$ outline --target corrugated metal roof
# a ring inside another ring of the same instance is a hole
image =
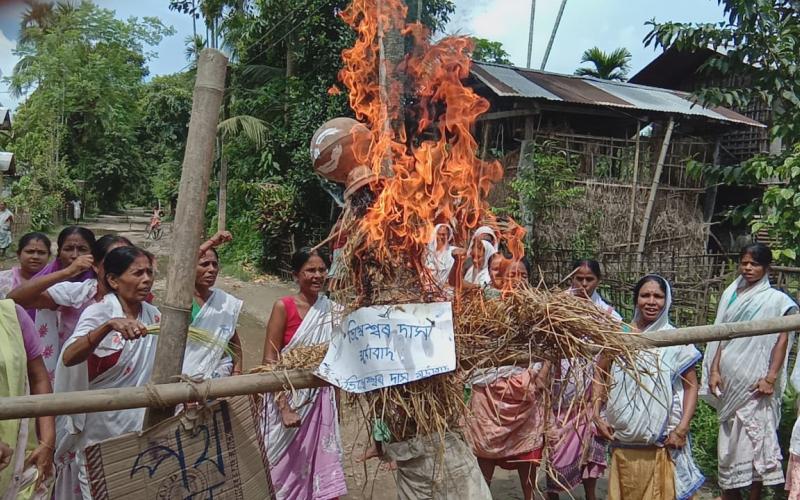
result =
[[[0,152],[0,172],[5,173],[12,173],[13,175],[15,162],[14,159],[14,154],[10,152]]]
[[[11,113],[10,109],[0,107],[0,130],[11,130]]]
[[[480,62],[474,62],[471,71],[473,75],[500,97],[528,98],[587,105],[602,106],[675,114],[758,127],[766,127],[762,124],[726,108],[707,108],[695,103],[689,94],[671,90],[573,75],[566,75]]]

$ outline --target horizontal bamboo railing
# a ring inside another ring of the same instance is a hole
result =
[[[180,382],[139,387],[95,390],[5,398],[0,398],[0,420],[52,415],[60,415],[118,410],[145,407],[172,406],[189,401],[202,401],[207,399],[260,393],[279,392],[290,388],[297,389],[327,386],[329,384],[313,375],[312,370],[292,370],[287,371],[252,374],[195,382]],[[765,320],[683,328],[629,336],[632,344],[642,347],[660,347],[725,340],[789,331],[800,331],[800,314]],[[527,356],[516,361],[520,363],[527,363],[531,359]]]

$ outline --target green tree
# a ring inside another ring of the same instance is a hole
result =
[[[152,197],[174,206],[177,198],[184,148],[186,142],[192,105],[193,79],[194,75],[191,71],[172,75],[156,77],[142,87],[139,108],[141,117],[137,131],[137,135],[141,153],[143,170],[152,181],[149,186]]]
[[[606,80],[626,81],[630,67],[630,61],[632,56],[629,50],[625,48],[618,48],[609,53],[607,53],[595,46],[583,52],[581,59],[581,64],[589,63],[594,67],[579,67],[575,72],[576,75],[585,76],[590,76]]]
[[[145,47],[158,45],[163,37],[174,32],[155,18],[116,20],[113,12],[85,1],[78,5],[61,8],[59,3],[47,18],[47,29],[24,20],[23,30],[29,30],[23,43],[18,44],[15,54],[22,58],[10,78],[10,86],[18,95],[31,92],[17,114],[14,146],[20,162],[29,169],[41,168],[44,160],[50,165],[64,165],[71,178],[83,178],[103,208],[114,208],[125,198],[135,197],[145,179],[136,131],[139,123],[139,91],[147,72],[146,63],[153,54],[145,51]]]
[[[498,64],[511,65],[508,52],[504,49],[501,42],[493,41],[484,38],[472,37],[475,46],[473,50],[472,57],[473,60]]]
[[[723,182],[756,186],[778,179],[784,182],[765,188],[762,198],[734,212],[734,217],[749,222],[755,230],[766,227],[777,242],[776,256],[786,263],[794,263],[800,251],[800,229],[796,215],[800,205],[800,118],[800,81],[797,77],[800,58],[795,41],[800,37],[800,23],[796,2],[785,0],[721,0],[725,14],[725,20],[715,23],[648,22],[652,29],[645,39],[645,44],[691,52],[710,48],[720,52],[720,56],[710,58],[699,70],[708,81],[719,82],[696,91],[697,99],[706,106],[721,105],[743,109],[754,103],[766,103],[773,111],[772,135],[789,145],[785,154],[772,157],[760,156],[740,165],[721,168],[705,167],[706,174]]]

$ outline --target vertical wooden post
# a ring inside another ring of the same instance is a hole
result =
[[[542,71],[544,71],[550,55],[555,39],[556,35],[561,23],[567,1],[568,0],[562,0],[551,34],[549,41],[544,54],[540,69]]]
[[[706,248],[707,250],[711,234],[711,229],[710,229],[716,205],[716,201],[718,188],[716,184],[706,187],[703,210],[704,222],[706,225]],[[715,168],[720,166],[721,139],[717,138],[713,155],[712,163]]]
[[[405,131],[400,129],[405,127],[405,115],[402,103],[402,94],[392,90],[392,85],[398,81],[400,85],[405,86],[405,79],[403,75],[397,73],[397,66],[405,55],[405,40],[400,30],[401,26],[395,26],[393,21],[397,14],[392,12],[388,3],[382,0],[377,0],[378,6],[379,68],[379,81],[381,106],[386,115],[384,130],[388,133],[393,132],[396,140],[405,136]],[[388,177],[393,177],[391,150],[387,150],[382,165],[381,176]]]
[[[218,178],[219,184],[219,190],[217,230],[220,231],[226,231],[227,207],[227,179],[228,163],[226,158],[224,155],[224,141],[221,137],[219,141],[220,153],[220,169]]]
[[[491,134],[491,121],[487,120],[483,122],[483,135],[482,139],[483,143],[481,149],[480,159],[486,160],[488,155],[489,145]]]
[[[525,133],[523,141],[521,142],[520,155],[517,171],[517,178],[527,170],[533,170],[535,167],[535,144],[534,140],[535,130],[535,124],[533,116],[528,116],[525,122]],[[526,204],[528,200],[520,197],[520,212],[522,216],[522,222],[526,232],[526,244],[532,252],[535,226],[534,228],[534,219],[538,214],[531,213]],[[530,157],[526,156],[529,150]]]
[[[227,189],[228,163],[224,153],[224,139],[221,133],[218,133],[218,140],[220,163],[220,169],[218,177],[219,186],[218,197],[218,210],[217,231],[227,231]],[[226,121],[229,117],[229,109],[230,99],[228,95],[223,95],[223,106],[222,119]],[[228,89],[230,80],[230,66],[226,66],[225,88]]]
[[[628,245],[627,250],[630,251],[633,245],[633,231],[636,208],[636,200],[638,188],[638,181],[640,157],[641,133],[641,122],[637,119],[637,130],[635,146],[634,164],[631,199],[630,204],[631,204],[629,216],[627,237],[626,241]]]
[[[532,66],[531,61],[532,63],[533,38],[534,34],[534,26],[536,7],[536,0],[532,0],[531,3],[530,15],[529,28],[529,34],[527,56],[527,62],[526,67],[530,69]]]
[[[641,267],[645,245],[655,203],[661,176],[669,147],[674,127],[674,117],[670,117],[665,134],[655,170],[647,204],[639,237],[637,252],[637,267]]]
[[[166,297],[162,309],[161,331],[159,337],[151,383],[166,383],[181,373],[186,342],[195,279],[197,255],[203,232],[205,207],[213,162],[218,120],[224,92],[227,59],[220,51],[213,49],[204,49],[199,56],[192,109],[179,189],[177,207],[174,222],[174,236],[167,281]],[[145,428],[152,426],[174,414],[174,407],[159,409],[149,409],[145,419]]]

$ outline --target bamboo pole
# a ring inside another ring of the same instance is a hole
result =
[[[161,333],[159,337],[151,383],[163,384],[182,372],[182,367],[196,272],[197,250],[200,246],[204,225],[204,213],[213,161],[217,126],[224,92],[227,58],[216,49],[204,49],[199,56],[193,103],[183,164],[176,212],[173,226],[174,236],[167,279],[166,297],[162,308]],[[172,408],[148,410],[145,421],[145,427],[150,427],[175,414]]]
[[[35,416],[76,414],[91,412],[112,411],[168,404],[171,416],[175,405],[191,401],[202,401],[204,397],[215,398],[270,392],[279,392],[292,387],[299,389],[325,386],[329,384],[313,375],[310,370],[293,370],[293,371],[261,373],[207,380],[193,385],[185,382],[161,384],[148,386],[71,392],[9,398],[0,398],[0,420],[22,418],[28,415]]]
[[[167,404],[171,408],[178,403],[224,397],[328,386],[328,383],[314,376],[311,370],[292,370],[280,372],[270,372],[207,380],[193,384],[184,382],[135,387],[85,391],[5,398],[0,398],[0,420],[52,415],[58,415],[117,410]],[[800,330],[800,314],[765,320],[692,327],[639,334],[626,334],[634,345],[640,347],[663,347],[693,343],[730,340],[737,338]],[[512,361],[519,364],[528,364],[531,358],[526,355]]]
[[[630,210],[628,224],[628,229],[626,241],[628,250],[631,250],[633,243],[633,232],[636,208],[636,200],[638,183],[640,155],[641,137],[642,128],[641,123],[637,118],[637,129],[635,146],[634,163],[630,206]]]
[[[568,0],[562,0],[551,34],[549,41],[544,54],[540,69],[541,71],[545,70],[555,39],[556,35],[561,23],[567,1]]]
[[[641,267],[645,245],[659,186],[661,174],[663,169],[674,128],[674,118],[670,117],[665,134],[659,156],[656,166],[642,225],[639,237],[637,251],[637,267]]]
[[[529,30],[528,46],[527,55],[527,62],[526,67],[530,69],[532,66],[532,54],[533,48],[534,30],[534,26],[536,7],[536,0],[532,0],[531,3],[530,15]]]
[[[377,0],[378,14],[379,61],[378,76],[380,103],[386,118],[383,124],[384,131],[398,140],[402,137],[401,130],[405,125],[402,97],[397,91],[392,89],[393,84],[399,80],[405,92],[405,76],[397,71],[397,67],[405,55],[405,40],[398,26],[394,26],[393,20],[395,16],[391,12],[389,3],[384,0]],[[381,174],[384,178],[393,177],[394,173],[392,168],[393,162],[391,147],[384,152]]]

